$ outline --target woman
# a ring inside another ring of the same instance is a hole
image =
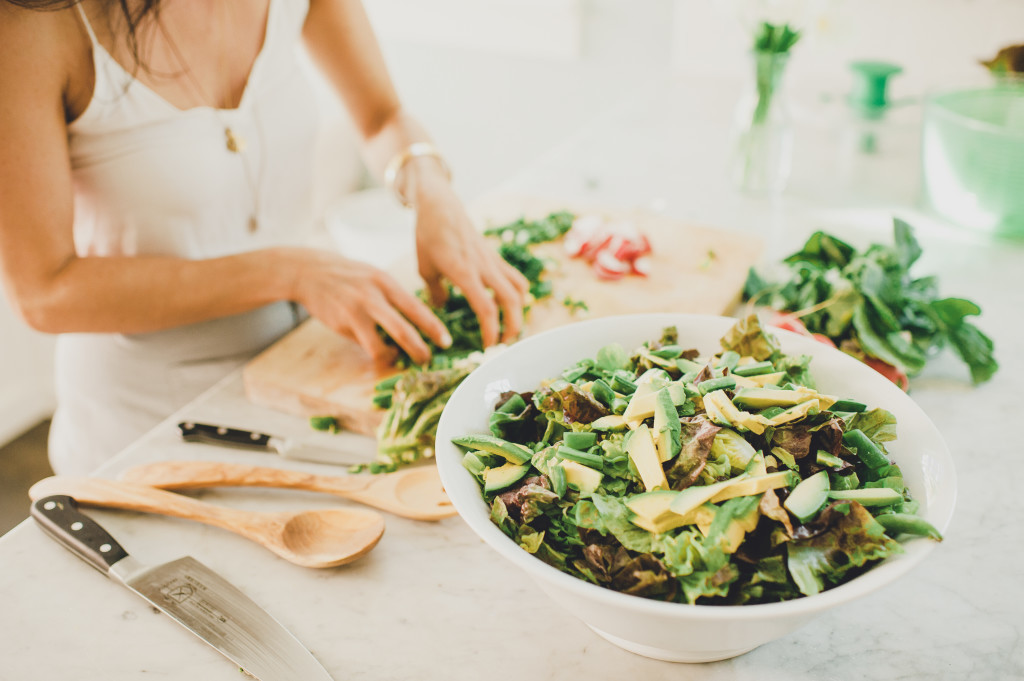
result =
[[[418,362],[430,357],[419,330],[443,348],[451,338],[430,309],[381,271],[338,255],[301,247],[313,221],[310,187],[315,101],[296,56],[302,43],[340,95],[363,141],[368,165],[386,178],[400,200],[415,208],[418,268],[435,303],[444,298],[445,280],[463,290],[479,318],[485,345],[519,334],[526,283],[474,230],[450,184],[446,167],[423,131],[401,106],[359,0],[63,0],[6,0],[0,4],[0,261],[6,293],[22,318],[35,329],[60,335],[56,359],[58,406],[51,429],[50,459],[57,473],[87,473],[196,394],[295,325],[299,307],[360,344],[376,361],[392,356],[376,331],[380,326]]]

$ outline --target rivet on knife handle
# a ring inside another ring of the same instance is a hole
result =
[[[180,422],[178,426],[184,439],[188,441],[230,445],[248,448],[268,448],[271,436],[267,434],[207,424],[191,422]]]
[[[113,565],[128,556],[127,552],[95,521],[79,511],[77,503],[72,497],[64,495],[54,495],[39,499],[32,504],[30,514],[40,525],[42,529],[71,551],[102,573],[107,574]]]

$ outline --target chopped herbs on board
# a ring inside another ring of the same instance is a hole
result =
[[[432,458],[437,424],[442,410],[455,389],[477,364],[472,355],[484,351],[479,323],[464,294],[449,287],[449,296],[443,306],[433,310],[451,333],[453,344],[447,349],[440,349],[424,336],[432,354],[429,366],[413,366],[409,357],[401,350],[397,364],[406,370],[375,385],[374,406],[387,410],[377,432],[379,461],[369,465],[353,467],[353,471],[388,472],[423,458]],[[526,277],[530,284],[530,294],[535,301],[551,296],[551,285],[544,277],[546,262],[531,253],[528,246],[562,237],[569,229],[575,216],[562,210],[537,220],[522,219],[487,230],[484,234],[500,238],[499,254]],[[311,425],[325,429],[331,427],[311,421]],[[584,301],[574,301],[574,305],[586,309]],[[426,301],[426,293],[421,290],[416,294]]]
[[[894,244],[872,244],[862,252],[832,235],[819,231],[812,235],[801,249],[784,260],[789,275],[778,281],[768,281],[751,268],[744,289],[744,299],[781,311],[790,311],[810,333],[824,335],[842,350],[863,360],[876,359],[912,377],[923,369],[929,358],[944,347],[950,347],[967,365],[974,383],[982,383],[991,378],[999,367],[993,353],[993,341],[967,319],[982,313],[977,304],[961,298],[939,296],[937,276],[915,276],[910,270],[923,252],[910,226],[902,220],[894,219]]]
[[[821,592],[849,580],[902,549],[898,537],[906,535],[942,540],[939,532],[919,515],[897,464],[892,463],[884,445],[895,438],[895,416],[845,395],[839,398],[816,391],[808,373],[809,356],[784,356],[775,338],[763,331],[755,315],[731,328],[715,355],[688,348],[673,328],[631,352],[613,343],[529,391],[502,394],[489,420],[489,433],[468,433],[452,440],[465,450],[463,463],[479,483],[493,522],[522,549],[568,574],[613,590],[657,600],[715,605],[736,605],[784,601]]]

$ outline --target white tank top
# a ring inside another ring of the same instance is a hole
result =
[[[128,73],[98,41],[80,7],[92,44],[95,84],[87,109],[67,127],[74,188],[74,243],[79,256],[169,255],[190,259],[211,258],[275,245],[308,243],[313,226],[312,174],[318,103],[300,59],[301,32],[309,0],[270,0],[265,38],[237,109],[223,110],[204,107],[180,110]],[[232,317],[146,334],[66,334],[58,337],[56,363],[58,407],[51,426],[50,461],[57,473],[85,475],[193,397],[294,326],[301,314],[289,303],[279,303]],[[226,125],[246,141],[243,153],[229,151],[225,138]]]

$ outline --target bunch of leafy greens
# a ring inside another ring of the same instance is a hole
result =
[[[813,311],[800,317],[809,331],[827,336],[845,351],[860,358],[873,357],[895,366],[911,376],[921,371],[929,356],[949,345],[967,365],[975,384],[988,380],[998,368],[991,340],[966,318],[982,312],[975,303],[961,298],[939,298],[937,277],[914,277],[910,269],[923,252],[910,226],[901,220],[894,219],[894,245],[873,244],[861,252],[834,236],[821,232],[812,235],[802,249],[785,259],[789,272],[788,279],[778,282],[766,281],[751,268],[744,290],[744,298],[783,311]]]
[[[427,337],[421,334],[431,352],[430,365],[421,368],[432,370],[450,368],[453,362],[483,349],[482,335],[478,318],[463,293],[448,284],[448,296],[442,306],[432,308],[435,314],[445,325],[452,337],[452,345],[445,349],[438,347]],[[543,260],[533,255],[525,245],[510,242],[500,244],[498,251],[504,260],[523,274],[529,282],[531,295],[534,300],[541,300],[551,294],[551,284],[543,279],[545,264]],[[407,368],[413,365],[412,359],[385,334],[386,341],[398,350],[397,366]],[[429,298],[422,288],[416,295],[429,304]]]
[[[808,357],[787,357],[753,316],[738,323],[722,340],[722,350],[711,357],[680,345],[674,328],[629,354],[616,343],[566,369],[531,392],[502,394],[490,418],[490,433],[454,438],[466,450],[463,463],[479,482],[493,522],[524,550],[564,572],[609,589],[658,600],[719,605],[777,602],[811,595],[845,582],[887,557],[903,551],[894,537],[904,532],[940,538],[936,530],[919,518],[898,466],[889,461],[884,443],[896,438],[893,414],[848,400],[838,401],[806,388]],[[657,416],[629,423],[630,404],[665,392],[677,410],[661,427],[677,433],[678,452],[661,463],[669,489],[651,490],[638,470],[629,443],[641,427],[656,428]],[[701,505],[702,518],[671,522],[673,505],[662,506],[654,529],[633,510],[641,498],[674,500],[703,486],[740,477],[783,473],[787,485]],[[726,400],[737,396],[750,380],[743,375],[764,377],[759,381],[776,393],[815,396],[814,406],[797,418],[781,419],[779,406],[758,409],[740,399],[734,404],[754,412],[728,416],[707,411],[712,392],[700,385],[715,380]],[[828,476],[832,490],[868,490],[887,487],[888,503],[867,507],[852,499],[822,499],[816,512],[801,521],[784,506],[797,482],[820,473]],[[883,454],[867,465],[857,447],[846,444],[846,434],[857,429]],[[739,419],[778,417],[778,424],[751,431]]]
[[[409,356],[400,350],[397,365],[407,370],[375,385],[374,405],[387,411],[377,431],[379,462],[353,468],[356,472],[367,469],[374,473],[391,471],[402,465],[433,456],[434,438],[439,417],[450,395],[475,365],[469,355],[483,350],[482,336],[478,319],[464,295],[456,289],[449,288],[449,295],[444,305],[433,310],[451,333],[453,343],[448,349],[441,349],[424,336],[432,354],[429,366],[412,366]],[[520,220],[486,232],[503,238],[497,250],[504,260],[521,272],[530,283],[530,292],[534,300],[544,299],[552,294],[550,284],[544,280],[545,262],[531,253],[527,246],[561,236],[570,228],[574,217],[571,213],[558,212],[536,221]],[[428,299],[423,290],[416,292],[424,301]]]

